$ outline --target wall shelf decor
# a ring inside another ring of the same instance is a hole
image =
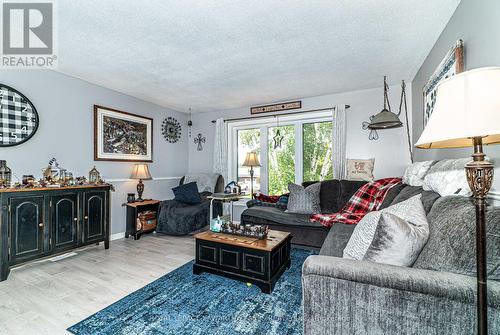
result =
[[[170,143],[175,143],[180,139],[181,135],[181,129],[182,129],[180,124],[175,118],[171,117],[167,117],[163,122],[162,127],[162,134],[166,141]]]
[[[153,139],[152,135],[153,123],[153,119],[101,106],[94,105],[94,160],[105,161],[124,161],[147,162],[152,162],[153,146]]]
[[[291,102],[286,102],[277,104],[260,106],[251,107],[250,110],[251,114],[256,114],[274,112],[282,111],[287,110],[298,109],[302,108],[301,101],[295,101]]]
[[[29,140],[37,131],[39,124],[39,118],[35,107],[29,99],[17,90],[4,84],[0,84],[0,147],[5,147],[19,145]]]

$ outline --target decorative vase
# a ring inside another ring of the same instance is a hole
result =
[[[127,201],[128,203],[135,202],[135,193],[127,193]]]
[[[11,170],[7,165],[5,160],[0,160],[0,186],[5,187],[10,187],[11,183],[11,178],[12,174]]]

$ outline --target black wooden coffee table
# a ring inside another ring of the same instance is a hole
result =
[[[196,243],[196,258],[193,267],[193,274],[199,274],[207,272],[246,282],[255,284],[265,293],[271,293],[276,282],[284,271],[290,267],[290,246],[292,237],[290,233],[273,230],[270,230],[266,239],[260,240],[256,238],[239,236],[208,231],[195,235]]]

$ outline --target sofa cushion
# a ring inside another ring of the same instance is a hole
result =
[[[197,182],[190,182],[173,188],[172,189],[175,197],[174,200],[184,203],[189,204],[197,204],[202,202],[202,199],[198,191]]]
[[[469,158],[465,158],[461,159],[451,159],[441,160],[435,163],[427,173],[424,179],[423,188],[425,190],[431,190],[440,194],[441,196],[454,195],[470,196],[472,194],[466,176],[465,165],[472,160]]]
[[[347,159],[346,168],[347,179],[349,180],[366,181],[370,182],[374,181],[373,171],[375,160],[374,158],[370,159]]]
[[[338,201],[340,206],[339,209],[340,211],[344,206],[358,190],[359,188],[367,183],[366,181],[356,181],[344,180],[340,180],[340,189],[339,199]]]
[[[326,214],[335,213],[340,211],[352,196],[362,185],[367,183],[363,181],[335,180],[328,180],[324,181],[321,181],[320,196],[321,213]],[[301,184],[305,187],[318,182],[316,181],[308,181]]]
[[[387,193],[382,203],[379,208],[379,211],[388,207],[392,204],[394,200],[399,194],[407,185],[403,184],[404,183],[399,183],[390,189]]]
[[[433,205],[436,200],[440,197],[439,194],[433,191],[423,191],[422,187],[416,186],[410,186],[403,183],[403,186],[390,205],[393,205],[405,201],[414,196],[418,194],[422,194],[421,200],[425,210],[426,214],[429,214]]]
[[[427,221],[421,221],[405,220],[397,216],[390,213],[382,213],[375,232],[374,238],[363,259],[365,261],[408,267],[414,263],[427,241],[429,236],[429,227]],[[425,218],[425,212],[422,205],[418,207],[421,212],[421,216]]]
[[[309,214],[316,214],[321,213],[320,200],[320,193],[321,185],[317,183],[310,185],[306,187],[290,183],[288,186],[290,193],[287,205],[286,213]]]
[[[446,196],[437,200],[428,216],[430,231],[429,240],[414,264],[416,268],[450,272],[472,276],[476,276],[475,221],[475,207],[472,198],[457,196]],[[486,215],[487,239],[487,269],[488,279],[495,280],[500,280],[500,207],[488,207]]]
[[[366,214],[356,226],[353,233],[344,250],[343,257],[351,259],[362,260],[371,244],[373,240],[378,223],[382,213],[390,213],[408,221],[422,223],[427,222],[427,219],[423,210],[423,206],[420,199],[422,195],[417,195],[409,199],[400,203],[391,206],[381,211],[373,211]]]
[[[320,204],[322,213],[330,213],[337,212],[342,207],[339,203],[340,185],[340,180],[327,180],[321,182],[320,193]],[[306,187],[318,182],[316,181],[308,181],[301,184]]]
[[[285,225],[288,225],[304,227],[324,227],[319,223],[309,221],[310,215],[308,214],[304,214],[288,213],[279,208],[273,207],[261,207],[257,206],[250,208],[246,209],[242,214],[242,216],[250,216],[262,219],[264,224],[267,220],[268,221]]]
[[[340,223],[335,223],[331,228],[320,250],[319,254],[325,256],[342,257],[343,251],[349,240],[354,230],[355,225],[351,225]]]
[[[425,176],[431,167],[434,163],[434,161],[430,161],[416,162],[407,167],[402,177],[403,183],[413,186],[423,186]]]

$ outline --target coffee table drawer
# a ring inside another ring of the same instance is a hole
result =
[[[218,248],[215,246],[200,244],[198,247],[198,261],[213,264],[218,264]]]
[[[220,248],[220,252],[219,263],[221,267],[240,270],[241,268],[241,254],[239,251],[224,249],[226,248]]]

